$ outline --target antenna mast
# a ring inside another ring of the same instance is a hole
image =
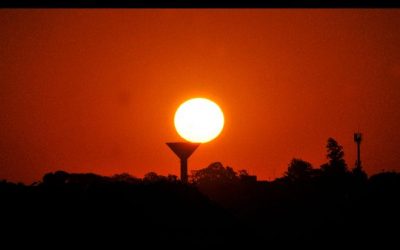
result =
[[[360,152],[360,146],[362,139],[362,134],[358,132],[356,133],[354,133],[354,140],[357,145],[357,153],[356,168],[361,169],[361,165]]]

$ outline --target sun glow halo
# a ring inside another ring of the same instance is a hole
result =
[[[216,138],[222,131],[224,124],[224,116],[222,111],[216,103],[204,98],[193,98],[180,105],[175,114],[174,121],[175,127],[179,135],[188,141],[195,143],[206,143]]]

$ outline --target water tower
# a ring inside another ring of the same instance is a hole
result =
[[[200,144],[200,143],[179,142],[168,142],[170,143],[166,143],[171,150],[179,157],[180,161],[180,165],[181,181],[185,183],[189,182],[188,181],[188,165],[187,161],[188,159],[197,148]]]

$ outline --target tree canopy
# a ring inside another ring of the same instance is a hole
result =
[[[322,165],[321,168],[322,169],[324,173],[331,175],[342,175],[348,172],[347,165],[344,159],[344,154],[343,147],[333,138],[328,138],[326,147],[327,151],[327,155],[326,156],[328,160],[328,163]]]

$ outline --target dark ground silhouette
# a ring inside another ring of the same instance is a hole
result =
[[[325,247],[334,245],[343,246],[348,243],[364,245],[374,242],[399,245],[400,221],[400,174],[395,172],[384,172],[368,177],[361,169],[349,170],[343,158],[343,148],[331,137],[327,145],[328,162],[317,169],[309,163],[300,159],[292,159],[283,177],[270,181],[258,181],[244,170],[238,172],[217,162],[211,164],[206,168],[192,172],[189,185],[182,183],[173,175],[161,176],[151,171],[142,179],[123,174],[107,177],[91,174],[77,174],[60,171],[46,174],[41,181],[30,185],[17,184],[4,181],[0,181],[1,223],[2,240],[18,239],[13,245],[31,239],[30,245],[48,243],[52,240],[63,245],[85,241],[90,246],[108,244],[116,245],[177,246],[191,248],[195,246],[250,247],[293,244],[297,245]]]

